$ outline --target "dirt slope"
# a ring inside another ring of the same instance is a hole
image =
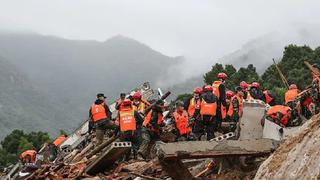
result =
[[[273,155],[270,156],[260,167],[254,179],[317,179],[320,174],[320,114],[318,114],[302,126],[297,133],[283,142]]]

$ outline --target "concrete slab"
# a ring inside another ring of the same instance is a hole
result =
[[[108,167],[112,167],[112,166],[116,160],[117,160],[120,158],[131,149],[131,142],[113,142],[105,151],[100,154],[98,158],[88,165],[85,172],[91,175],[96,175],[97,173],[105,171]]]
[[[194,159],[214,157],[233,156],[258,155],[267,154],[275,150],[278,146],[278,142],[270,139],[259,139],[255,140],[229,140],[220,142],[198,141],[179,142],[171,143],[166,143],[157,144],[158,154],[159,158],[166,159],[178,158],[181,159]]]
[[[253,100],[249,101],[245,101],[244,104],[243,111],[243,115],[241,119],[240,120],[240,135],[239,139],[241,140],[250,139],[261,139],[263,134],[263,128],[261,124],[261,121],[264,117],[266,106],[263,101],[257,100]]]

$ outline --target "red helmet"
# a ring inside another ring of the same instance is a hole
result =
[[[123,105],[126,106],[132,105],[132,103],[130,99],[126,99],[123,101]]]
[[[260,88],[260,84],[257,82],[253,82],[251,85],[251,87]]]
[[[293,89],[298,89],[297,86],[298,85],[292,84],[291,84],[289,88],[290,90]]]
[[[230,90],[226,91],[226,97],[228,98],[232,98],[234,96],[234,92]]]
[[[216,76],[220,79],[224,79],[223,80],[227,79],[227,74],[223,73],[220,73]]]
[[[142,97],[141,93],[139,92],[135,92],[132,97],[134,98],[132,99],[141,99]]]
[[[213,87],[210,85],[206,85],[204,88],[204,92],[206,92],[213,91]]]
[[[195,87],[194,91],[192,91],[196,94],[201,94],[202,92],[202,88],[200,87]]]
[[[247,89],[248,88],[248,84],[244,81],[240,82],[240,87],[244,89]]]

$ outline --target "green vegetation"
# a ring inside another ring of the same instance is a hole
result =
[[[209,72],[205,73],[203,77],[206,84],[211,84],[216,79],[218,72],[224,72],[228,75],[228,79],[226,83],[226,88],[233,90],[235,86],[238,86],[241,81],[245,81],[249,83],[256,81],[260,83],[262,88],[269,90],[273,94],[274,94],[279,104],[283,103],[284,95],[286,88],[283,84],[274,64],[268,67],[261,77],[258,74],[255,67],[250,63],[246,68],[242,67],[237,71],[232,65],[224,65],[216,63]],[[311,75],[308,69],[304,64],[304,60],[308,60],[312,64],[316,63],[320,63],[320,46],[314,50],[307,46],[290,45],[284,48],[283,57],[278,64],[279,67],[286,78],[288,80],[289,84],[293,83],[297,85],[300,89],[304,89],[311,84]]]
[[[1,141],[0,156],[0,166],[6,166],[17,161],[19,156],[23,151],[33,149],[39,150],[42,146],[44,143],[52,141],[51,140],[48,134],[48,133],[43,132],[39,131],[39,132],[24,133],[24,131],[20,130],[13,130],[10,134],[5,137],[3,141]]]
[[[224,66],[224,68],[222,64],[217,63],[212,67],[211,71],[207,72],[204,76],[204,82],[207,84],[211,84],[215,81],[217,76],[219,72],[223,72],[227,74],[228,75],[228,79],[226,82],[226,87],[231,90],[234,90],[235,87],[239,85],[241,81],[245,81],[249,83],[253,82],[255,81],[260,82],[260,78],[257,72],[256,73],[256,68],[251,64],[250,64],[245,68],[242,67],[237,71],[233,65],[229,65],[229,64]]]

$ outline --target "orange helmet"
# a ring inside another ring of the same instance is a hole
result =
[[[220,79],[224,79],[223,80],[227,79],[227,74],[223,73],[220,73],[216,76]]]
[[[124,107],[125,106],[129,106],[133,104],[132,103],[130,99],[125,99],[123,102]]]
[[[202,92],[202,88],[200,87],[195,87],[194,91],[192,91],[196,94],[201,94]]]
[[[260,84],[257,82],[253,82],[251,85],[251,87],[260,88]]]
[[[234,92],[230,90],[226,91],[226,97],[228,98],[232,98],[234,96]]]
[[[240,82],[240,87],[244,89],[247,89],[248,88],[248,84],[244,81]]]
[[[204,88],[204,92],[206,92],[213,91],[213,87],[210,85],[206,85]]]
[[[298,89],[296,85],[295,84],[291,84],[289,87],[290,91],[292,89]]]
[[[135,92],[132,97],[134,98],[132,99],[139,99],[139,101],[142,97],[141,93],[139,92]]]

